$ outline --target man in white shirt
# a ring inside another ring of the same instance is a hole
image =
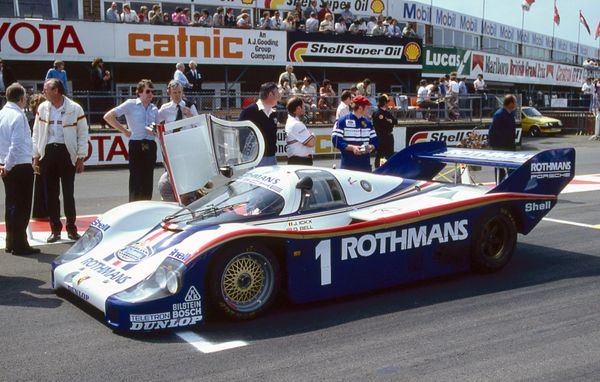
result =
[[[167,123],[198,115],[197,110],[194,104],[183,99],[183,87],[177,80],[171,80],[167,87],[167,93],[170,97],[170,101],[162,105],[158,112],[159,117],[159,121]]]
[[[293,74],[294,69],[292,65],[286,65],[285,72],[281,73],[278,79],[278,83],[276,84],[280,85],[283,79],[287,79],[289,84],[290,88],[294,88],[296,86],[297,80],[297,79],[294,73]]]
[[[117,10],[117,4],[116,2],[112,2],[111,7],[106,10],[105,22],[109,22],[114,23],[120,22],[120,18],[119,14]]]
[[[175,70],[173,79],[179,82],[185,88],[191,88],[192,86],[189,81],[184,72],[185,68],[185,64],[180,62],[176,64],[176,72]]]
[[[341,97],[341,101],[338,106],[336,112],[336,120],[350,113],[350,111],[349,106],[352,101],[352,94],[353,93],[348,90],[346,90],[342,92]]]
[[[371,97],[371,91],[370,84],[371,86],[371,81],[369,78],[365,78],[362,82],[357,83],[356,88],[357,86],[357,95],[361,95],[367,97]]]
[[[76,240],[80,237],[75,223],[76,219],[76,211],[74,195],[74,187],[75,175],[84,172],[84,160],[88,152],[88,126],[84,112],[81,106],[64,95],[64,87],[60,80],[54,78],[46,81],[43,90],[46,100],[38,108],[33,128],[32,140],[33,144],[33,161],[34,167],[40,167],[46,197],[51,233],[47,240],[48,244],[60,240],[62,228],[60,209],[60,191],[62,186],[63,203],[66,220],[66,228],[69,240]]]
[[[319,21],[315,12],[310,13],[310,18],[308,18],[305,25],[306,31],[308,33],[314,33],[318,32],[319,26]]]
[[[23,109],[27,103],[25,90],[19,83],[14,83],[6,88],[7,104],[0,111],[0,175],[3,180],[5,191],[6,253],[12,253],[16,255],[27,255],[39,253],[39,249],[33,248],[28,244],[26,231],[31,212],[31,205],[33,189],[32,144],[29,126]]]
[[[482,74],[478,74],[480,75],[477,75],[477,79],[473,82],[473,84],[475,92],[480,94],[484,93],[485,89],[486,89],[486,85]]]
[[[306,165],[313,166],[312,156],[315,150],[314,148],[316,139],[314,134],[310,132],[303,122],[299,119],[305,114],[305,109],[303,100],[298,97],[291,97],[287,103],[288,116],[285,127],[287,147],[288,165]]]

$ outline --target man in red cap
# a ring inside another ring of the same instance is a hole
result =
[[[367,98],[363,96],[355,96],[350,105],[352,112],[338,120],[334,126],[332,134],[332,141],[334,146],[341,151],[342,155],[341,160],[341,168],[369,172],[371,171],[370,157],[370,153],[377,148],[378,144],[377,136],[372,124],[365,116],[372,105]]]

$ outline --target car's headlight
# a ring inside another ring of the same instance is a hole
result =
[[[102,231],[97,228],[90,226],[86,231],[81,237],[80,239],[76,241],[74,245],[62,255],[58,257],[54,260],[55,265],[60,265],[74,260],[86,254],[98,245],[101,241],[103,236]]]
[[[171,258],[166,258],[153,274],[137,284],[115,295],[115,297],[126,302],[135,303],[154,300],[171,295],[176,294],[181,289],[182,279],[182,275],[185,268],[184,264]]]

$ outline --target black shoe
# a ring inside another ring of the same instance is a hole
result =
[[[75,231],[71,231],[73,232],[68,232],[68,238],[71,240],[78,240],[81,236]]]
[[[60,233],[51,233],[51,234],[47,239],[47,243],[53,243],[58,241],[62,238],[61,237]]]
[[[38,254],[42,251],[40,249],[31,247],[32,246],[28,246],[21,249],[16,250],[18,249],[13,250],[13,255],[22,256],[24,256]]]
[[[5,253],[8,253],[6,254],[11,253],[13,252],[13,251],[12,247],[7,247],[4,249]]]

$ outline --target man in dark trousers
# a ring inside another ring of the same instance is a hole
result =
[[[33,187],[32,144],[29,125],[23,110],[27,102],[25,89],[19,83],[14,83],[6,88],[7,103],[0,112],[0,175],[3,181],[5,190],[5,201],[6,243],[5,252],[17,255],[26,255],[40,253],[39,249],[33,248],[28,244],[26,231],[30,216]]]
[[[266,147],[263,157],[258,166],[266,166],[277,165],[276,153],[277,149],[277,119],[275,107],[280,98],[280,94],[277,85],[272,82],[268,82],[261,85],[259,93],[259,100],[245,108],[240,114],[239,121],[249,120],[254,123],[260,130],[265,140]]]
[[[372,117],[373,125],[375,129],[379,144],[375,160],[375,166],[376,168],[380,167],[382,158],[389,159],[394,153],[394,145],[393,128],[397,123],[397,119],[387,110],[386,106],[388,102],[388,96],[385,93],[378,98],[378,109],[373,113]]]
[[[515,117],[513,112],[517,107],[517,101],[515,96],[511,94],[504,96],[503,107],[497,110],[494,114],[492,120],[492,124],[489,130],[488,141],[489,146],[495,150],[515,151],[516,149],[515,139],[516,131]],[[498,183],[502,181],[508,173],[505,168],[496,168],[496,182]]]
[[[46,198],[46,205],[50,221],[51,234],[46,241],[50,244],[61,239],[62,224],[60,217],[60,193],[61,185],[65,212],[67,233],[70,240],[77,240],[80,236],[77,231],[74,192],[75,175],[84,172],[84,159],[87,154],[88,146],[88,126],[84,112],[81,106],[64,95],[63,83],[59,79],[52,78],[45,81],[43,90],[47,101],[43,102],[38,108],[33,128],[33,159],[34,167],[40,166]]]

